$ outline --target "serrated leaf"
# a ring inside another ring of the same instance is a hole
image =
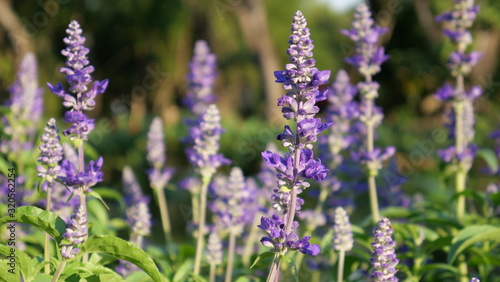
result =
[[[0,225],[12,222],[28,224],[39,228],[46,232],[59,243],[62,238],[62,234],[65,232],[66,226],[66,222],[54,213],[32,206],[22,206],[17,208],[13,219],[9,216],[5,216],[0,219]]]
[[[259,262],[263,260],[268,259],[272,257],[274,257],[275,253],[268,251],[263,253],[262,253],[258,255],[250,267],[251,270],[258,262]]]
[[[489,225],[472,225],[474,226],[469,226],[460,231],[452,240],[452,245],[448,254],[448,263],[452,264],[455,260],[465,249],[474,244],[478,242],[483,242],[487,241],[500,242],[500,228],[495,226]]]
[[[479,150],[478,149],[477,155],[483,158],[487,164],[490,169],[495,172],[498,171],[498,167],[499,165],[497,156],[494,151],[488,148],[484,148]]]
[[[134,244],[128,242],[116,237],[107,235],[93,235],[86,240],[80,247],[81,251],[71,260],[75,260],[79,258],[84,254],[91,253],[103,253],[111,255],[119,259],[122,259],[131,262],[143,270],[155,281],[163,281],[157,268],[150,256]]]

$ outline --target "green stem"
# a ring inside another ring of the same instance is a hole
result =
[[[166,242],[167,251],[170,253],[170,247],[169,247],[172,243],[173,241],[171,231],[171,227],[168,210],[167,202],[165,197],[164,188],[160,187],[154,190],[157,192],[157,198],[161,216],[162,226]]]
[[[84,187],[80,187],[78,190],[80,194],[80,202],[81,204],[84,208],[86,212],[87,213],[88,213],[86,204],[86,197],[84,192],[85,188]],[[85,253],[82,257],[82,261],[83,263],[87,263],[88,261],[88,253]],[[88,238],[88,232],[85,236],[84,241],[85,242]],[[86,215],[88,218],[88,214]]]
[[[194,270],[195,275],[199,275],[200,271],[202,254],[203,254],[204,244],[204,234],[205,225],[206,209],[207,191],[209,183],[210,183],[211,177],[202,177],[202,184],[200,192],[200,200],[199,219],[199,223],[197,237],[197,243],[195,259]]]
[[[59,265],[53,277],[52,282],[57,282],[65,267],[66,263],[66,262],[64,259]]]
[[[378,204],[377,191],[375,181],[375,176],[371,175],[371,171],[368,180],[369,188],[369,192],[370,204],[373,222],[377,224],[380,219],[380,217]]]
[[[250,265],[250,259],[253,252],[253,250],[254,244],[258,235],[259,228],[257,226],[259,225],[262,214],[261,212],[257,212],[254,219],[254,222],[251,227],[246,243],[242,259],[244,267],[245,266],[248,268]]]
[[[50,260],[50,238],[47,232],[45,232],[44,251],[44,261],[49,262]],[[51,181],[50,183],[49,181],[47,188],[46,209],[48,211],[52,210],[51,209],[52,186],[52,185]],[[44,273],[46,274],[50,274],[50,264],[46,264],[44,268]]]
[[[226,271],[225,282],[231,282],[232,276],[233,265],[234,257],[235,246],[236,238],[234,231],[232,231],[230,232],[229,243],[228,258]]]
[[[343,280],[344,260],[345,262],[345,250],[340,250],[338,261],[338,271],[337,280],[338,282],[342,282]]]
[[[459,259],[459,265],[458,265],[460,276],[460,282],[467,282],[469,281],[468,276],[467,263],[465,260],[465,259],[464,255],[460,255],[458,259]]]
[[[215,282],[216,276],[216,264],[211,263],[210,266],[209,282]]]
[[[273,260],[268,277],[266,281],[267,282],[279,282],[279,277],[280,267],[281,257],[279,254],[275,253]]]

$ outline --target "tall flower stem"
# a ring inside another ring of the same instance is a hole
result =
[[[267,279],[266,282],[279,282],[279,275],[280,269],[281,255],[277,253],[275,253],[269,274]]]
[[[66,265],[66,261],[64,259],[59,265],[52,279],[52,282],[57,282],[64,269]]]
[[[453,102],[453,106],[456,116],[455,137],[455,143],[457,155],[462,154],[465,148],[464,131],[463,133],[464,123],[464,101],[461,100]],[[460,193],[465,190],[466,176],[467,172],[463,168],[462,161],[459,161],[456,173],[456,184],[455,182],[456,193]],[[458,221],[462,222],[465,211],[465,198],[463,195],[459,195],[457,201],[456,214]],[[456,91],[460,93],[464,91],[464,79],[463,75],[458,75],[456,81]],[[463,52],[466,50],[459,50],[459,51]]]
[[[204,247],[204,234],[206,214],[207,198],[207,194],[208,186],[211,180],[211,177],[202,177],[202,185],[200,191],[200,199],[199,220],[199,224],[198,228],[197,237],[196,253],[195,257],[194,272],[197,276],[200,272],[201,260]]]
[[[296,211],[297,197],[297,187],[294,185],[291,190],[289,206],[288,207],[286,221],[285,230],[285,234],[289,234],[291,231]],[[294,166],[293,170],[294,178],[295,178],[293,183],[297,182],[298,175],[298,171],[300,159],[300,152],[301,150],[299,148],[300,140],[297,136],[297,145],[294,152]],[[297,131],[298,133],[298,128]]]
[[[86,197],[85,192],[84,194],[85,189],[84,187],[80,187],[79,189],[78,187],[78,193],[80,197],[80,202],[82,206],[83,206],[85,210],[87,209],[86,202]],[[83,263],[87,263],[88,261],[88,253],[87,253],[82,256],[82,261]],[[86,234],[84,240],[85,241],[87,240],[88,236],[88,234]]]
[[[234,259],[235,246],[236,242],[236,238],[235,233],[232,231],[230,232],[229,241],[228,258],[226,271],[225,282],[231,282]]]
[[[250,259],[253,252],[253,250],[254,244],[257,238],[259,227],[258,229],[258,225],[260,222],[260,218],[264,215],[260,212],[256,212],[255,219],[253,224],[251,225],[249,233],[245,247],[242,258],[243,264],[244,266],[249,267],[250,265]]]
[[[156,190],[155,188],[158,203],[160,210],[162,225],[163,230],[166,242],[167,250],[170,250],[169,245],[173,242],[171,230],[171,226],[169,216],[167,202],[165,196],[164,189],[162,188],[157,188]]]
[[[342,282],[343,280],[343,274],[345,258],[345,250],[340,250],[339,252],[338,263],[338,267],[337,280],[338,282]]]
[[[211,262],[210,267],[209,282],[215,282],[216,280],[216,266],[217,268],[216,264],[212,263]]]
[[[44,261],[49,262],[50,260],[50,239],[49,235],[46,231],[45,233],[44,252]],[[46,210],[49,211],[51,210],[51,206],[52,188],[52,184],[48,183],[47,191],[47,195]],[[48,263],[44,268],[44,273],[46,274],[50,274],[50,266]]]

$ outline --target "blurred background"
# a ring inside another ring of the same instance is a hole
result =
[[[35,52],[39,66],[39,84],[44,87],[45,119],[39,123],[41,128],[49,117],[61,117],[63,110],[60,99],[47,91],[46,82],[64,82],[64,77],[59,71],[65,59],[59,51],[65,47],[63,40],[67,26],[75,18],[83,29],[90,52],[90,62],[95,67],[94,80],[110,79],[109,87],[104,95],[99,96],[96,109],[90,113],[97,124],[89,142],[105,160],[106,185],[119,187],[123,165],[129,164],[139,173],[148,168],[145,156],[146,133],[153,116],[161,116],[166,124],[168,164],[178,168],[174,183],[191,172],[180,139],[188,134],[183,119],[190,115],[180,104],[187,90],[186,76],[195,40],[206,40],[217,57],[218,74],[215,92],[222,115],[222,123],[227,132],[222,138],[221,151],[248,175],[257,173],[261,160],[260,153],[282,128],[284,121],[275,100],[285,92],[274,81],[273,71],[285,68],[292,16],[296,10],[301,10],[307,18],[315,48],[314,52],[319,70],[331,69],[333,77],[339,69],[345,68],[351,76],[351,83],[360,80],[355,70],[344,62],[344,58],[350,55],[353,47],[349,39],[341,34],[339,30],[349,28],[353,10],[360,0],[146,0],[139,1],[127,0],[55,0],[23,1],[0,0],[0,104],[9,97],[8,86],[14,81],[18,63],[26,52]],[[411,193],[423,189],[431,190],[445,183],[437,174],[445,167],[434,152],[439,148],[444,148],[446,144],[432,139],[437,130],[443,130],[443,104],[433,98],[433,92],[451,78],[445,62],[453,47],[443,35],[433,17],[453,7],[454,0],[381,0],[368,1],[378,24],[390,30],[381,39],[391,59],[382,65],[382,72],[375,77],[381,86],[377,104],[382,107],[385,116],[377,144],[381,146],[396,145],[400,170],[409,180],[403,188]],[[493,147],[489,133],[500,125],[500,0],[475,1],[482,7],[473,28],[474,42],[473,49],[483,52],[483,56],[466,83],[479,85],[484,89],[483,96],[474,106],[478,117],[476,141],[481,147]],[[188,193],[170,191],[167,196],[173,201],[188,201]],[[146,175],[138,173],[139,179],[147,187]],[[482,189],[481,176],[472,180]],[[473,170],[479,171],[483,165],[479,159]]]

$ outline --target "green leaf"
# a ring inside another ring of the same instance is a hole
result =
[[[13,218],[9,216],[5,216],[0,219],[0,225],[12,222],[21,223],[32,225],[37,227],[41,229],[46,232],[59,243],[62,238],[62,234],[64,234],[66,227],[66,222],[54,213],[47,211],[41,209],[33,206],[22,206],[17,208]]]
[[[125,281],[130,282],[148,282],[152,281],[151,279],[145,272],[141,271],[137,271],[132,273],[125,278]]]
[[[387,207],[389,208],[382,209],[380,212],[381,216],[386,217],[393,219],[398,218],[407,218],[412,215],[415,214],[407,208],[401,207]]]
[[[426,265],[421,268],[420,271],[420,272],[422,275],[429,272],[434,271],[447,271],[457,275],[459,275],[459,273],[458,268],[455,267],[451,265],[443,263],[435,263],[427,265]]]
[[[157,268],[150,256],[134,244],[128,242],[116,237],[107,235],[94,235],[86,239],[88,240],[81,245],[81,251],[71,260],[75,260],[79,258],[84,254],[89,253],[103,253],[111,255],[119,259],[122,259],[131,262],[143,270],[155,281],[163,281]]]
[[[92,282],[121,282],[126,281],[118,275],[116,274],[95,274],[93,275],[92,275],[85,277],[83,281]]]
[[[35,277],[35,279],[31,282],[51,282],[53,277],[51,275],[45,274],[40,274]]]
[[[498,159],[494,151],[488,148],[486,148],[478,150],[477,155],[483,158],[487,164],[489,168],[493,171],[498,171],[498,165],[499,167],[498,160]]]
[[[268,251],[263,253],[262,253],[258,255],[250,267],[251,270],[258,262],[259,262],[263,260],[270,259],[268,258],[274,257],[275,253],[273,252]]]
[[[177,270],[172,280],[174,282],[183,282],[187,280],[191,271],[192,265],[193,263],[191,259],[189,259],[185,261],[184,262]]]
[[[31,258],[23,251],[14,248],[15,252],[14,253],[15,257],[16,271],[20,271],[21,274],[24,279],[24,280],[29,281],[33,279],[33,278],[36,274],[32,274],[31,271],[34,267],[34,264],[32,267],[31,262]],[[6,256],[12,255],[11,254],[11,247],[3,245],[0,245],[0,253]]]
[[[292,259],[286,256],[282,256],[282,257],[286,263],[287,262],[291,267],[295,278],[295,282],[299,282],[298,270],[297,267]]]
[[[500,242],[500,228],[495,226],[489,225],[472,225],[474,226],[469,226],[460,231],[452,240],[452,245],[448,254],[448,263],[452,264],[455,260],[465,249],[478,242],[492,241],[496,242]]]
[[[17,267],[12,267],[9,265],[10,261],[6,259],[0,259],[0,271],[1,275],[0,279],[6,279],[2,281],[9,281],[7,282],[14,281],[21,281],[20,276],[20,272]]]
[[[109,210],[110,210],[106,203],[104,201],[99,194],[94,191],[88,193],[89,195],[94,197],[101,201],[102,204]]]
[[[4,158],[0,158],[0,173],[4,175],[8,175],[9,174],[8,170],[11,166],[12,167]]]
[[[122,209],[126,207],[125,203],[123,199],[123,195],[115,189],[110,188],[106,187],[100,187],[96,188],[92,188],[92,190],[105,199],[109,199],[117,201]]]

